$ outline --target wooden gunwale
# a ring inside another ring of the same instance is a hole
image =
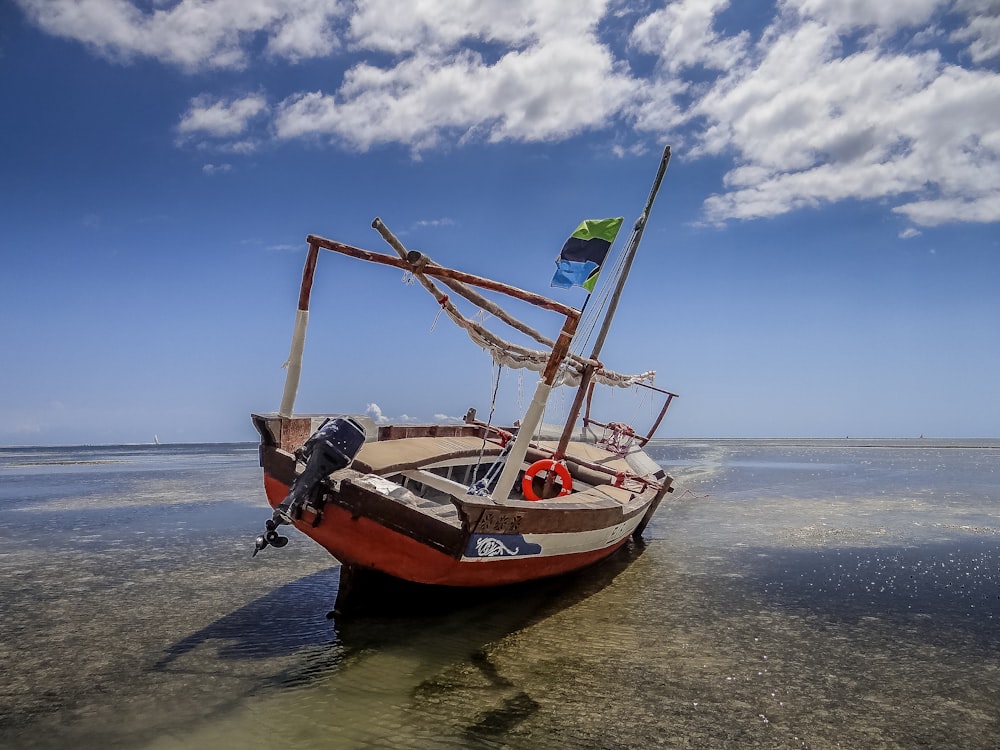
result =
[[[392,425],[379,428],[379,439],[366,444],[352,465],[363,472],[384,476],[427,467],[436,464],[483,456],[492,459],[500,454],[505,443],[510,437],[506,430],[472,419],[464,425]],[[608,484],[611,479],[623,476],[625,485],[635,485],[662,490],[666,483],[651,474],[638,475],[625,465],[626,459],[609,453],[606,460],[615,460],[612,466],[592,460],[572,447],[565,459],[573,477],[591,485]],[[285,479],[290,484],[296,474],[293,452],[300,444],[281,444],[268,425],[268,415],[255,415],[254,423],[262,437],[261,464],[266,472]],[[413,447],[422,443],[429,447],[406,460],[388,460],[378,456],[379,452],[389,452],[399,445],[399,440],[407,440]],[[530,462],[555,455],[552,447],[532,440],[526,459]],[[264,448],[280,448],[282,459],[274,459],[268,451],[266,464]],[[271,468],[275,460],[288,463],[281,471]],[[590,443],[579,443],[580,449],[586,450]],[[431,434],[439,431],[450,433],[445,435]],[[435,438],[440,449],[433,447]],[[323,415],[312,415],[317,421]],[[482,442],[485,438],[487,445],[483,449]],[[303,433],[302,440],[309,436]]]
[[[351,469],[335,473],[337,489],[328,493],[320,526],[314,527],[315,514],[308,508],[295,526],[312,538],[317,538],[314,529],[330,525],[328,509],[337,508],[348,511],[352,519],[365,518],[432,547],[453,554],[459,554],[470,532],[483,533],[480,522],[487,513],[517,520],[517,534],[535,534],[588,532],[612,527],[644,513],[659,494],[648,490],[626,501],[600,497],[600,492],[574,504],[573,500],[541,502],[513,501],[504,505],[496,505],[486,498],[471,496],[455,504],[464,520],[460,529],[420,507],[388,498],[366,485],[364,475]],[[277,505],[287,494],[289,483],[265,473],[265,483],[270,504]],[[492,529],[486,528],[485,533],[497,533]]]

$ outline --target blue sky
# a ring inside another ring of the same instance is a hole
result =
[[[666,437],[859,436],[997,437],[1000,426],[1000,13],[990,0],[900,0],[891,4],[798,0],[730,6],[725,0],[625,3],[608,0],[431,0],[418,4],[331,0],[18,0],[0,7],[0,254],[0,445],[254,439],[248,412],[275,410],[279,404],[307,233],[389,252],[369,224],[378,215],[406,243],[448,266],[495,277],[579,307],[584,293],[549,288],[555,254],[581,219],[621,215],[631,224],[645,200],[664,143],[674,154],[604,359],[618,371],[657,370],[656,385],[681,394],[659,434]],[[397,271],[324,254],[317,277],[298,408],[430,421],[489,408],[495,371],[490,358],[437,314],[437,304]],[[496,417],[513,420],[530,397],[536,377],[503,370]],[[621,419],[643,423],[651,407],[620,393],[611,401]],[[515,308],[552,335],[561,321]],[[546,418],[557,419],[569,396],[559,391]]]

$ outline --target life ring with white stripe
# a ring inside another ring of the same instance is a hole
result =
[[[543,499],[533,489],[533,480],[539,472],[555,471],[561,485],[561,489],[557,497],[565,496],[571,492],[572,486],[572,480],[568,469],[563,463],[550,459],[542,459],[533,463],[526,471],[522,480],[522,493],[527,501],[538,501]]]

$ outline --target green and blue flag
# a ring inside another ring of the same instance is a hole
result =
[[[623,217],[597,220],[586,220],[579,225],[564,245],[556,261],[557,268],[551,283],[553,287],[568,288],[579,286],[593,293],[601,268],[623,222]]]

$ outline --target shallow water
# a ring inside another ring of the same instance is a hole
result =
[[[706,441],[662,442],[650,452],[677,477],[677,489],[646,530],[645,542],[578,576],[485,594],[394,599],[389,610],[349,620],[328,620],[340,573],[332,559],[301,535],[251,560],[252,543],[266,515],[254,445],[0,449],[0,657],[0,746],[15,748],[623,748],[833,748],[998,747],[1000,710],[1000,442]]]

